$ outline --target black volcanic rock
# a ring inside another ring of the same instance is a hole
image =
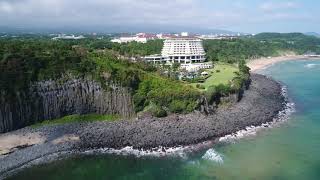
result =
[[[200,113],[196,113],[185,115],[180,115],[178,119],[174,116],[154,120],[149,118],[130,121],[123,121],[114,123],[102,122],[89,124],[81,129],[79,133],[81,141],[80,146],[83,148],[95,148],[106,147],[119,148],[127,146],[132,146],[136,148],[150,148],[160,146],[171,146],[191,144],[223,136],[252,125],[259,125],[272,120],[283,107],[284,99],[281,94],[281,86],[276,82],[261,75],[252,75],[252,83],[249,89],[245,92],[241,101],[229,107],[223,108],[219,108],[215,114],[206,116]]]
[[[111,122],[78,123],[50,126],[46,126],[35,129],[29,127],[1,135],[0,136],[21,135],[28,133],[40,133],[46,140],[44,144],[39,144],[16,151],[6,156],[0,156],[0,179],[10,174],[23,165],[29,164],[40,158],[45,158],[45,162],[51,160],[48,155],[54,155],[54,159],[60,156],[62,152],[84,151],[89,149],[106,148],[122,148],[128,146],[147,149],[161,146],[166,147],[172,147],[180,145],[189,145],[199,143],[208,140],[212,140],[245,128],[252,125],[260,125],[266,122],[272,121],[284,107],[285,100],[281,92],[281,85],[275,81],[264,76],[255,74],[251,76],[252,82],[249,89],[244,92],[243,97],[240,101],[228,107],[221,107],[213,114],[208,116],[198,112],[177,116],[175,115],[160,119],[147,117],[149,118]],[[79,137],[79,141],[67,142],[60,144],[56,144],[52,143],[54,139],[70,134]]]

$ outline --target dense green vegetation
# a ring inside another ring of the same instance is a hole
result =
[[[140,84],[136,94],[134,96],[134,101],[136,105],[136,111],[142,111],[145,107],[149,105],[153,105],[152,107],[159,109],[165,108],[165,110],[169,110],[169,112],[177,112],[181,113],[186,112],[190,112],[197,108],[198,104],[196,103],[199,98],[200,94],[196,89],[189,85],[183,83],[179,81],[169,79],[154,75],[155,76],[146,76]]]
[[[164,110],[168,112],[190,112],[197,108],[197,100],[201,94],[196,89],[182,82],[170,78],[162,77],[157,73],[156,68],[143,62],[133,63],[126,60],[118,59],[117,55],[108,50],[98,50],[81,45],[83,41],[64,41],[17,39],[10,40],[0,40],[1,47],[0,70],[0,90],[14,97],[15,93],[20,90],[26,90],[32,82],[50,79],[56,79],[60,77],[65,73],[69,73],[76,77],[81,78],[85,76],[97,80],[107,90],[111,90],[107,84],[117,84],[124,87],[130,88],[134,98],[135,108],[137,112],[142,110],[150,104],[154,104],[157,109]]]
[[[112,51],[113,50],[120,53],[122,55],[133,57],[137,56],[137,57],[149,55],[154,54],[160,54],[163,46],[163,40],[151,40],[146,43],[142,43],[132,42],[123,44],[113,43],[112,47]]]
[[[241,97],[244,90],[244,89],[248,88],[248,87],[250,83],[250,68],[247,67],[245,61],[243,60],[238,62],[238,71],[234,72],[234,75],[232,79],[227,83],[223,83],[216,85],[209,85],[209,87],[206,87],[206,91],[204,92],[209,103],[214,103],[212,102],[220,103],[220,99],[231,94],[238,94],[239,96],[239,100],[238,98],[239,101]]]
[[[71,115],[63,117],[58,119],[50,120],[46,120],[40,123],[38,123],[31,126],[35,128],[47,125],[54,125],[70,123],[75,123],[75,122],[79,123],[86,122],[105,121],[115,121],[120,119],[121,118],[117,115],[106,115],[93,114],[89,114],[85,115]]]
[[[157,70],[153,67],[143,63],[133,63],[123,60],[118,60],[114,54],[108,51],[96,51],[95,49],[82,46],[82,40],[78,42],[74,41],[31,40],[17,39],[11,40],[0,40],[0,87],[9,91],[14,91],[26,88],[30,82],[48,79],[54,79],[58,78],[64,73],[69,72],[79,76],[87,75],[89,73],[98,79],[104,78],[109,81],[119,83],[125,86],[136,86],[139,74],[138,71],[153,71]]]
[[[17,91],[26,89],[32,82],[50,79],[56,79],[67,73],[79,78],[86,76],[97,80],[107,90],[112,90],[107,85],[112,84],[117,84],[124,87],[130,88],[134,99],[135,110],[139,112],[147,109],[157,116],[164,116],[168,113],[185,113],[190,112],[198,108],[198,98],[205,93],[210,100],[215,100],[222,96],[226,96],[232,93],[240,93],[249,80],[249,71],[245,64],[246,59],[278,55],[284,52],[293,52],[299,54],[310,52],[320,53],[320,39],[313,36],[308,36],[298,33],[285,34],[271,33],[263,33],[255,36],[231,40],[205,40],[204,45],[209,61],[219,62],[213,71],[209,71],[210,75],[202,84],[195,85],[177,80],[177,70],[179,66],[156,68],[142,62],[132,63],[125,59],[132,57],[138,57],[151,54],[156,54],[161,52],[163,41],[159,40],[150,41],[145,44],[135,42],[123,44],[111,43],[109,38],[97,38],[91,37],[79,40],[59,40],[55,41],[46,36],[28,36],[16,38],[0,38],[0,90],[13,98]],[[238,68],[232,65],[225,65],[233,68],[222,67],[221,62],[225,63],[238,64]]]
[[[286,50],[290,50],[295,52],[298,54],[302,54],[310,52],[320,54],[320,38],[313,36],[306,35],[301,33],[262,33],[255,36],[253,37],[257,40],[264,42],[268,42],[273,44],[279,48],[279,49]]]
[[[320,38],[312,36],[308,36],[300,33],[290,33],[286,34],[274,33],[262,33],[257,35],[250,38],[244,38],[229,40],[204,40],[204,46],[208,60],[215,61],[220,61],[230,63],[235,63],[241,60],[263,57],[274,56],[278,56],[288,52],[291,53],[302,54],[312,52],[320,54]]]

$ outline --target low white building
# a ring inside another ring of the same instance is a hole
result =
[[[184,64],[181,64],[180,68],[183,69],[184,69],[189,72],[196,72],[202,69],[209,69],[213,68],[213,63],[211,62],[205,62],[203,63]]]
[[[82,39],[86,38],[82,35],[78,36],[72,35],[59,34],[57,37],[53,37],[52,40],[64,39],[65,40],[76,40]]]
[[[152,34],[143,33],[139,33],[133,36],[124,36],[117,38],[111,40],[111,42],[118,43],[124,43],[135,42],[133,41],[140,43],[145,43],[149,40],[151,40],[158,39],[156,35]]]
[[[136,36],[126,36],[128,37],[123,37],[112,39],[111,42],[118,43],[127,43],[135,41],[141,43],[145,43],[147,42],[147,38],[140,37]]]
[[[157,55],[152,55],[144,57],[143,59],[148,62],[150,63],[157,64],[166,64],[167,62],[167,58],[161,55],[155,54]]]
[[[182,31],[181,36],[185,37],[189,36],[189,33],[187,32],[183,32]]]

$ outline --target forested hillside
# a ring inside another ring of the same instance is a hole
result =
[[[110,84],[116,84],[122,87],[129,88],[132,95],[136,112],[143,111],[147,109],[151,111],[158,116],[162,116],[172,112],[187,113],[199,108],[199,99],[203,93],[188,83],[162,76],[158,69],[142,62],[134,63],[121,59],[119,55],[123,55],[127,57],[135,56],[137,57],[150,54],[160,53],[162,48],[163,40],[158,40],[150,41],[146,44],[136,43],[135,42],[123,44],[111,43],[109,38],[103,39],[89,38],[78,40],[51,40],[51,38],[43,36],[28,36],[16,38],[0,38],[0,87],[1,93],[14,98],[17,92],[26,90],[32,83],[51,79],[53,80],[61,78],[65,74],[71,74],[78,78],[89,77],[100,83],[102,87],[107,90],[111,90]],[[244,68],[244,60],[254,58],[279,55],[280,53],[289,51],[301,54],[308,52],[313,52],[320,53],[320,39],[313,36],[309,36],[298,33],[285,34],[271,33],[263,33],[253,37],[249,37],[232,40],[205,40],[204,45],[207,55],[208,61],[218,61],[236,64],[240,64],[240,72],[229,84],[224,87],[211,87],[208,97],[213,96],[218,97],[241,91],[244,82],[248,80],[248,69]]]
[[[315,37],[306,35],[299,33],[290,33],[286,34],[276,33],[262,33],[252,37],[248,37],[244,38],[229,40],[204,40],[204,46],[208,60],[215,61],[221,61],[230,63],[234,63],[240,60],[250,59],[255,58],[273,56],[277,56],[287,52],[293,52],[297,54],[302,54],[310,52],[320,54],[320,38]]]
[[[262,33],[255,36],[254,35],[254,39],[258,40],[263,42],[264,41],[272,43],[280,49],[286,49],[294,51],[298,53],[299,54],[303,54],[309,52],[313,52],[319,54],[320,54],[320,38],[313,36],[306,35],[301,33]]]
[[[73,41],[30,40],[2,40],[0,43],[1,54],[0,69],[0,91],[7,96],[11,96],[14,98],[17,92],[25,90],[34,82],[52,79],[58,79],[67,73],[71,74],[76,77],[90,77],[97,81],[107,90],[113,90],[107,85],[117,85],[131,89],[132,96],[134,97],[135,108],[137,112],[142,110],[147,106],[152,105],[152,111],[165,115],[163,107],[168,112],[175,112],[178,106],[183,108],[180,112],[190,112],[197,108],[197,101],[200,95],[198,90],[189,85],[179,81],[168,78],[162,77],[158,74],[155,68],[145,63],[132,63],[126,60],[119,59],[108,51],[97,50],[79,45],[80,43]]]

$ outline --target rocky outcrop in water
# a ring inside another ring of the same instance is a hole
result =
[[[133,104],[131,94],[128,89],[113,85],[109,86],[108,90],[103,89],[100,84],[88,78],[79,79],[66,76],[54,81],[43,81],[32,84],[28,90],[16,92],[14,97],[7,95],[4,91],[0,92],[0,133],[7,132],[12,130],[21,128],[27,125],[33,124],[40,121],[54,119],[73,114],[86,114],[90,113],[105,114],[118,114],[127,117],[132,116],[134,113]]]

